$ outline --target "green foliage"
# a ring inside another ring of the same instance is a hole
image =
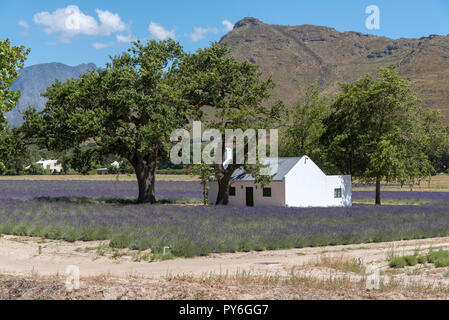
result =
[[[407,263],[404,257],[395,257],[390,260],[389,265],[392,268],[404,268],[407,264]]]
[[[210,47],[197,50],[197,52],[186,57],[181,67],[181,73],[189,80],[183,87],[183,95],[187,97],[197,120],[202,120],[206,127],[219,130],[222,135],[222,141],[225,142],[225,129],[240,129],[244,132],[248,129],[256,129],[275,128],[275,124],[280,120],[280,111],[283,107],[281,102],[276,103],[271,109],[265,106],[264,102],[270,97],[270,90],[275,86],[271,78],[264,80],[257,66],[246,61],[240,62],[230,54],[229,49],[225,46],[214,43]],[[214,175],[219,185],[219,196],[216,204],[227,204],[230,177],[234,171],[244,165],[235,163],[229,165],[226,169],[220,164],[213,165]],[[251,171],[257,182],[266,184],[270,177],[258,175],[260,166],[245,165],[245,170]],[[223,142],[222,154],[224,154],[225,146]],[[245,149],[249,146],[246,140]]]
[[[428,254],[427,257],[427,261],[430,263],[434,263],[437,268],[449,266],[449,251],[447,251],[440,249],[439,251],[435,251],[431,250]]]
[[[419,255],[417,257],[417,263],[420,264],[425,264],[427,261],[427,257]]]
[[[328,157],[343,173],[349,174],[363,182],[378,184],[376,195],[376,203],[380,205],[380,181],[405,183],[417,183],[432,174],[433,168],[428,158],[429,153],[439,153],[447,138],[438,122],[440,117],[436,112],[428,113],[419,107],[419,100],[415,93],[411,90],[408,81],[402,78],[391,68],[380,68],[378,78],[367,75],[352,83],[341,84],[341,91],[332,104],[332,112],[324,121],[326,129],[320,141],[328,148]]]
[[[172,251],[173,255],[178,256],[182,256],[188,258],[193,257],[195,256],[197,251],[196,248],[195,244],[191,241],[184,239],[179,239],[173,246]]]
[[[0,174],[13,175],[19,175],[25,173],[25,168],[34,162],[35,156],[32,149],[26,144],[21,133],[19,129],[8,130],[0,131],[0,159],[4,159],[4,166],[2,171],[0,167]]]
[[[57,81],[43,94],[48,100],[45,109],[40,113],[32,109],[27,110],[24,115],[25,122],[23,129],[28,135],[38,137],[40,143],[46,145],[49,150],[59,151],[72,150],[71,166],[85,175],[95,167],[104,155],[112,154],[126,159],[134,167],[139,185],[139,202],[155,202],[154,189],[154,178],[157,159],[166,157],[170,146],[170,134],[174,129],[183,127],[188,121],[189,105],[181,94],[184,81],[179,72],[179,64],[185,54],[181,46],[173,40],[165,41],[148,41],[145,45],[138,41],[126,52],[111,58],[105,69],[98,69],[84,74],[78,79],[69,80],[64,83]]]
[[[79,231],[77,229],[73,228],[65,228],[64,232],[62,234],[62,240],[69,242],[74,242],[81,239],[81,235]]]
[[[12,110],[18,102],[21,92],[11,90],[12,85],[19,75],[19,69],[22,69],[27,55],[31,51],[23,46],[11,46],[11,43],[9,39],[4,40],[0,39],[0,172],[4,172],[6,170],[6,166],[4,163],[9,156],[7,151],[14,152],[13,144],[2,136],[5,130],[8,126],[8,121],[3,113]]]
[[[11,87],[13,83],[19,75],[19,69],[23,68],[26,57],[29,53],[31,49],[27,49],[23,46],[11,46],[11,43],[9,39],[3,40],[0,39],[0,130],[3,130],[5,125],[7,125],[7,120],[2,113],[12,110],[16,105],[20,96],[20,91],[12,91]]]
[[[149,239],[145,238],[140,238],[142,239],[138,239],[131,243],[130,248],[130,249],[135,250],[144,251],[150,248],[151,248],[151,243]]]
[[[393,268],[403,268],[406,266],[414,266],[418,264],[424,264],[428,262],[434,264],[436,268],[449,267],[449,252],[441,249],[439,251],[435,251],[431,249],[427,255],[427,256],[418,255],[418,254],[406,256],[398,257],[391,257],[389,261],[389,266]]]
[[[129,247],[131,243],[131,239],[130,238],[127,234],[121,233],[122,234],[117,234],[113,236],[111,240],[109,245],[111,248],[122,249]]]
[[[413,255],[411,256],[405,256],[404,258],[408,266],[414,266],[418,264],[418,261],[417,256],[413,256]]]
[[[210,178],[214,173],[213,166],[209,165],[202,163],[203,164],[199,164],[192,166],[191,170],[191,174],[195,175],[199,177],[203,188],[203,202],[204,206],[209,204],[208,195],[209,186],[208,185]]]
[[[325,130],[324,121],[330,114],[329,106],[325,99],[320,96],[319,87],[315,84],[308,87],[302,100],[295,105],[285,116],[284,123],[287,123],[282,129],[280,133],[280,155],[287,157],[295,157],[307,155],[313,159],[321,168],[330,168],[325,160],[326,156],[324,148],[320,143],[320,139]]]

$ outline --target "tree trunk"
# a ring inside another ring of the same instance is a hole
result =
[[[218,181],[218,193],[216,203],[216,205],[228,205],[229,201],[229,191],[230,175],[223,175]]]
[[[156,166],[156,162],[157,154],[153,154],[140,158],[139,156],[135,162],[135,170],[138,183],[139,190],[138,203],[149,203],[153,204],[156,203],[155,190],[155,180]]]
[[[381,180],[382,179],[378,178],[376,180],[376,205],[381,205]]]

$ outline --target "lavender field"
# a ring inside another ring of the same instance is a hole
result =
[[[227,252],[289,248],[297,247],[386,241],[444,236],[449,236],[449,203],[443,195],[436,196],[437,202],[428,205],[382,206],[356,205],[351,208],[279,208],[275,207],[249,208],[166,205],[143,205],[100,202],[69,201],[69,198],[129,198],[137,196],[136,182],[111,181],[107,182],[81,181],[0,181],[0,233],[42,237],[52,239],[63,239],[67,241],[109,239],[111,247],[144,250],[149,248],[158,253],[165,246],[171,246],[173,255],[189,257],[217,252]],[[157,196],[165,198],[201,198],[201,185],[196,182],[157,182]],[[384,197],[406,196],[413,197],[417,194],[404,192],[403,195],[384,193]],[[435,193],[418,193],[422,197],[435,197]],[[59,197],[60,201],[50,201]],[[360,197],[356,191],[354,197]]]
[[[0,199],[22,199],[45,198],[137,198],[138,190],[137,182],[133,181],[34,181],[14,181],[2,180],[0,183]],[[195,198],[199,199],[202,198],[202,189],[199,182],[177,181],[158,181],[156,187],[156,197],[161,198],[182,199]]]

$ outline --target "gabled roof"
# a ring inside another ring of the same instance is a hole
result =
[[[266,158],[262,163],[270,166],[271,175],[275,174],[272,180],[277,181],[282,180],[290,171],[303,157],[290,157],[288,158],[277,158],[278,162],[277,172],[275,166],[276,158]],[[231,180],[238,181],[252,181],[255,179],[251,175],[246,173],[243,168],[240,168],[235,171],[231,177]]]

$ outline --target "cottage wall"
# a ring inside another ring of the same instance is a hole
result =
[[[271,188],[271,197],[263,197],[263,190],[260,184],[256,184],[252,181],[234,181],[231,186],[235,188],[236,193],[235,196],[229,196],[229,205],[238,206],[246,206],[246,187],[253,187],[254,201],[254,206],[285,206],[285,190],[283,181],[273,181],[268,185],[264,188]],[[217,198],[218,192],[218,186],[217,182],[209,182],[209,186],[208,197],[210,203],[215,204]]]

